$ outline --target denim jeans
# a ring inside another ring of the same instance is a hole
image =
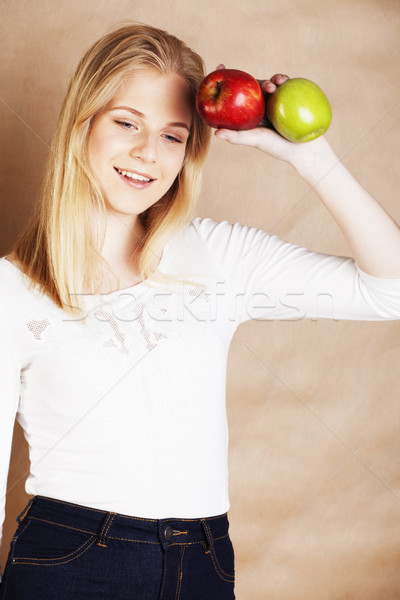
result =
[[[95,509],[41,496],[35,496],[17,519],[18,526],[10,545],[10,549],[0,590],[0,600],[234,600],[234,552],[228,531],[229,525],[227,514],[207,518],[191,519],[170,518],[157,520],[134,517]]]

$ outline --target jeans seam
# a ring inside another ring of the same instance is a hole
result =
[[[183,559],[186,548],[185,544],[182,548],[181,553],[181,557],[179,566],[178,571],[178,579],[175,600],[179,600],[180,596],[181,589],[183,576]]]
[[[12,559],[12,564],[15,565],[22,564],[26,564],[40,566],[56,566],[70,562],[71,562],[86,552],[93,544],[96,538],[95,535],[84,542],[85,543],[72,553],[71,553],[62,557],[52,559],[50,558],[42,558],[44,559],[37,558],[21,557]],[[68,560],[63,560],[66,558],[74,554],[74,556]],[[48,563],[40,562],[32,562],[35,561],[45,561]],[[75,554],[81,550],[82,550],[79,554]],[[59,561],[57,562],[50,562],[48,561]]]
[[[33,519],[37,521],[44,522],[50,524],[55,525],[84,533],[94,536],[98,534],[95,532],[84,530],[67,525],[42,519],[35,517],[25,517],[28,519]],[[142,540],[126,538],[122,538],[113,536],[108,536],[108,539],[111,539],[123,541],[129,541],[139,543],[157,544],[160,542],[153,542]]]
[[[13,563],[13,558],[15,549],[15,545],[18,538],[25,530],[29,525],[29,521],[27,521],[25,525],[19,532],[14,535],[10,543],[10,552],[8,558],[9,562],[7,566],[7,578],[2,580],[0,584],[0,593],[2,594],[2,598],[5,594],[10,573],[10,569]],[[6,573],[4,571],[3,577]],[[22,526],[22,521],[21,524]]]
[[[234,579],[234,574],[232,575],[228,573],[225,572],[221,567],[218,561],[215,550],[214,543],[215,539],[212,536],[211,530],[210,529],[207,523],[206,522],[204,523],[210,536],[213,541],[210,548],[210,554],[214,564],[216,570],[219,576],[226,581],[229,581],[223,577],[223,576]]]
[[[99,541],[98,539],[97,545],[103,547],[107,547],[106,540],[107,534],[109,530],[110,526],[116,515],[116,513],[109,513],[109,514],[103,526],[99,536]]]
[[[159,541],[155,542],[144,540],[133,539],[127,538],[123,538],[111,536],[107,536],[109,537],[107,539],[111,540],[128,541],[128,542],[141,543],[157,545],[159,545]]]
[[[167,563],[168,551],[165,551],[163,555],[164,557],[164,565],[163,580],[162,587],[159,600],[162,600],[164,595],[165,586],[167,567]]]
[[[226,574],[222,571],[222,573],[220,572],[220,568],[215,556],[213,549],[209,554],[213,562],[215,571],[218,576],[219,577],[226,582],[231,583],[233,583],[235,578],[234,575],[230,575]],[[225,576],[222,575],[224,574]]]
[[[109,511],[102,510],[84,506],[77,504],[71,503],[64,501],[58,500],[51,498],[37,495],[36,498],[40,498],[50,502],[58,503],[70,506],[84,510],[96,512],[105,514]],[[123,514],[122,513],[121,517],[140,521],[157,522],[157,519],[143,518],[135,517]]]
[[[62,527],[88,534],[94,536],[98,534],[95,532],[84,530],[74,527],[60,523],[54,522],[36,517],[31,516],[27,516],[26,519],[29,520],[33,519],[34,520]],[[112,536],[108,536],[108,539],[111,539],[123,541],[129,541],[139,543],[143,543],[158,544],[158,542],[150,542],[142,540],[127,538],[123,538]],[[194,542],[174,542],[168,545],[170,546],[183,545],[203,544],[205,542],[199,541]],[[216,541],[228,537],[229,534],[225,534],[225,535],[213,538]],[[111,524],[111,522],[108,523]]]
[[[74,527],[60,523],[54,522],[45,519],[37,518],[39,517],[28,516],[27,519],[31,519],[42,522],[70,529],[84,533],[92,535],[98,535],[96,534],[98,533],[85,530],[84,530]]]

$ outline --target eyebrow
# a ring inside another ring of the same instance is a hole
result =
[[[118,107],[114,107],[110,108],[111,111],[121,109],[126,110],[139,117],[139,118],[146,119],[145,115],[139,111],[131,107],[125,106],[116,106]],[[170,122],[166,124],[168,125],[166,126],[172,126],[184,128],[188,130],[190,133],[190,129],[189,127],[186,123],[182,122]]]

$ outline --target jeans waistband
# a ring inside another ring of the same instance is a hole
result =
[[[210,517],[191,519],[166,518],[162,519],[150,519],[127,515],[88,507],[52,498],[41,496],[34,497],[20,516],[27,510],[24,519],[31,519],[72,529],[98,536],[98,545],[106,545],[108,539],[113,539],[151,543],[161,543],[164,547],[177,544],[204,543],[208,547],[212,546],[215,539],[228,535],[229,525],[227,513]]]

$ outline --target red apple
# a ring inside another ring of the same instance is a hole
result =
[[[233,69],[219,69],[208,74],[201,83],[197,92],[196,101],[196,108],[201,118],[211,127],[238,130],[252,129],[259,124],[264,115],[265,105],[263,93],[259,84],[256,79],[244,71]]]

